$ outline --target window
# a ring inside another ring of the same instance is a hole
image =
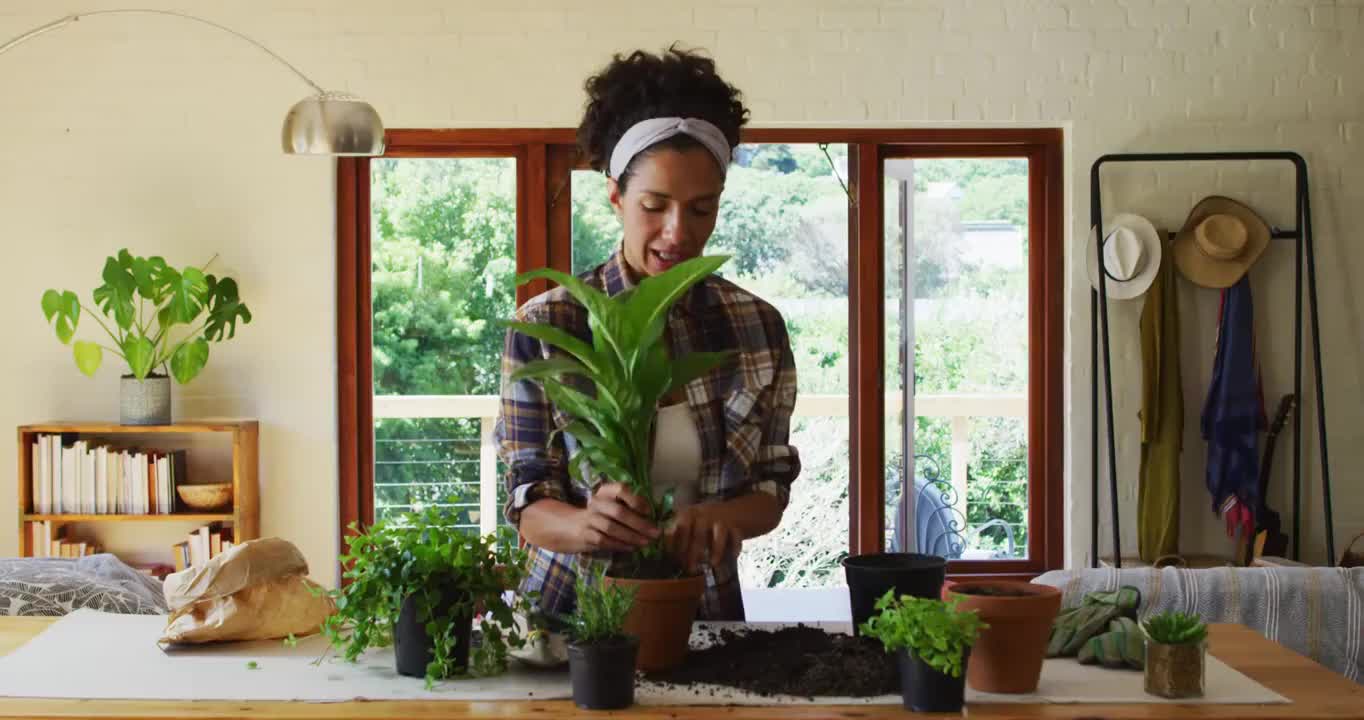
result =
[[[791,430],[805,465],[784,521],[773,534],[746,543],[740,572],[746,586],[803,587],[843,584],[839,559],[846,553],[915,547],[953,556],[953,573],[1026,574],[1060,566],[1060,131],[795,130],[750,130],[737,151],[710,251],[734,256],[721,272],[778,307],[789,324],[801,392]],[[501,471],[488,441],[497,403],[503,317],[544,286],[514,288],[514,272],[546,266],[579,273],[603,261],[617,246],[620,226],[605,199],[605,178],[578,166],[571,130],[391,131],[388,157],[341,159],[338,174],[338,272],[342,527],[460,494],[466,525],[486,531],[500,520]],[[950,534],[931,528],[927,485],[956,527]],[[902,502],[901,477],[915,477],[913,497]],[[915,412],[908,434],[900,421],[904,407]]]

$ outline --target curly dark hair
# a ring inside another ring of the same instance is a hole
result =
[[[609,64],[584,83],[589,100],[576,134],[579,148],[593,170],[607,171],[612,151],[625,132],[637,122],[655,117],[672,116],[701,118],[721,129],[732,148],[738,144],[740,129],[748,120],[749,112],[742,102],[742,93],[717,75],[714,61],[698,52],[680,49],[675,44],[659,55],[638,49],[627,56],[616,54]],[[680,150],[700,146],[699,142],[685,135],[678,135],[657,144],[653,148],[668,147]],[[618,181],[623,189],[632,171],[628,166]]]

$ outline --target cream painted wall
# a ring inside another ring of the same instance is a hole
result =
[[[390,127],[574,124],[580,107],[582,79],[615,51],[661,47],[674,40],[710,48],[727,76],[745,90],[757,123],[1057,124],[1068,128],[1070,248],[1080,249],[1088,221],[1088,166],[1103,152],[1284,147],[1305,153],[1312,167],[1338,546],[1364,520],[1357,470],[1364,455],[1359,410],[1362,299],[1352,282],[1364,268],[1353,229],[1364,223],[1364,95],[1357,70],[1364,55],[1361,3],[1131,0],[920,2],[815,1],[674,3],[602,1],[394,2],[210,2],[203,0],[159,5],[200,14],[248,33],[282,53],[325,86],[357,92],[376,104]],[[325,159],[285,157],[278,150],[279,121],[306,88],[257,51],[229,36],[172,18],[92,18],[0,56],[0,135],[7,143],[0,171],[0,237],[8,257],[0,304],[7,309],[0,427],[47,418],[116,418],[117,379],[109,367],[95,381],[82,378],[41,320],[37,300],[46,287],[70,287],[87,294],[107,252],[125,246],[184,264],[220,254],[216,268],[238,278],[257,319],[215,352],[203,377],[177,393],[176,416],[237,415],[260,418],[263,531],[296,541],[321,580],[335,580],[336,505],[333,164]],[[1196,198],[1215,191],[1245,196],[1287,226],[1282,173],[1234,166],[1145,168],[1114,172],[1106,207],[1144,212],[1169,229],[1176,226]],[[1069,562],[1087,562],[1089,519],[1088,288],[1082,267],[1067,253],[1067,429],[1074,437],[1067,450]],[[1185,547],[1215,549],[1224,543],[1201,486],[1197,415],[1210,364],[1215,294],[1186,288],[1186,406]],[[1113,319],[1124,537],[1133,550],[1139,377],[1136,338],[1137,303],[1115,304]],[[1291,379],[1291,315],[1284,310],[1291,284],[1291,252],[1281,245],[1254,274],[1268,395],[1277,396]],[[50,20],[58,9],[37,0],[0,1],[0,38]],[[1321,558],[1314,421],[1306,424],[1309,557]],[[0,475],[0,506],[13,510],[14,474]],[[16,532],[0,528],[0,556],[16,552]],[[0,443],[0,467],[15,468],[14,446]]]

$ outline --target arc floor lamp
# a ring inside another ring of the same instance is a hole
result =
[[[215,22],[189,14],[166,10],[146,9],[108,9],[68,15],[24,33],[0,46],[0,54],[41,35],[67,26],[85,18],[105,15],[132,14],[169,16],[197,22],[229,33],[255,46],[286,67],[316,92],[295,104],[287,113],[282,127],[282,146],[286,154],[340,156],[375,156],[383,154],[385,145],[383,124],[378,114],[370,104],[352,95],[325,90],[280,56],[259,42],[237,31]]]

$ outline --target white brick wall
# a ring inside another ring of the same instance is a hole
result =
[[[1364,59],[1364,3],[1248,0],[893,1],[851,0],[726,0],[678,4],[616,0],[508,0],[496,3],[395,0],[383,9],[373,3],[182,0],[173,7],[217,19],[260,39],[325,85],[367,96],[394,128],[490,124],[571,125],[581,105],[581,80],[613,52],[680,41],[711,48],[723,70],[742,84],[758,122],[1037,123],[1069,127],[1070,248],[1081,248],[1088,219],[1089,165],[1102,152],[1279,147],[1301,151],[1312,165],[1339,541],[1364,522],[1356,469],[1364,458],[1358,408],[1364,405],[1359,368],[1364,297],[1352,283],[1364,267],[1357,228],[1364,223],[1364,94],[1355,76]],[[335,398],[332,171],[328,161],[280,156],[275,139],[282,114],[306,89],[260,54],[226,35],[169,19],[99,18],[52,34],[0,57],[0,135],[8,140],[0,177],[0,231],[12,268],[2,296],[12,315],[0,376],[7,378],[0,426],[47,417],[111,417],[117,388],[110,372],[91,382],[80,377],[39,319],[36,300],[46,286],[72,286],[86,291],[106,251],[123,245],[190,263],[220,251],[222,270],[238,276],[258,318],[235,341],[216,350],[205,376],[178,396],[178,411],[189,414],[245,414],[263,419],[264,531],[298,541],[321,578],[331,576],[335,546]],[[1277,172],[1165,167],[1114,170],[1106,207],[1139,209],[1167,228],[1176,227],[1194,198],[1215,191],[1255,198],[1276,223],[1291,223]],[[1088,543],[1088,285],[1074,255],[1067,260],[1068,377],[1071,561],[1083,562]],[[1188,426],[1184,513],[1186,548],[1220,550],[1227,547],[1202,491],[1197,416],[1208,371],[1215,295],[1187,290]],[[1255,276],[1267,391],[1276,396],[1291,378],[1291,254],[1282,243]],[[1125,537],[1133,548],[1139,371],[1135,362],[1137,305],[1117,303],[1113,314]],[[56,9],[37,0],[0,2],[0,38],[49,20]],[[1309,461],[1305,536],[1316,560],[1321,546],[1317,473]],[[0,555],[15,552],[15,534],[0,528]],[[0,442],[0,466],[15,467],[13,447]],[[15,497],[12,474],[0,479],[0,499]],[[1307,423],[1306,457],[1315,457],[1314,421]]]

